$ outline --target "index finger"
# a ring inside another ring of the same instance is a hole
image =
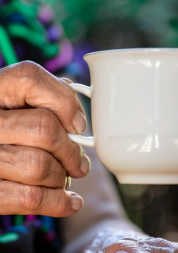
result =
[[[76,95],[76,93],[70,86],[67,82],[62,79],[58,78],[54,76],[39,65],[33,62],[28,61],[24,61],[10,66],[0,70],[0,107],[4,109],[23,108],[27,105],[34,107],[41,107],[46,108],[52,111],[58,118],[67,132],[74,133],[81,133],[85,130],[86,126],[86,119],[84,110],[81,105]]]

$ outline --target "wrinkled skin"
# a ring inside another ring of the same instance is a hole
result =
[[[25,61],[20,63],[9,66],[0,70],[0,204],[0,215],[9,215],[13,214],[24,215],[30,214],[35,215],[44,215],[58,217],[69,216],[74,214],[83,206],[83,198],[75,193],[66,190],[69,183],[68,177],[80,178],[85,176],[89,172],[90,164],[89,159],[84,153],[81,146],[71,141],[66,133],[80,133],[84,131],[86,126],[86,120],[85,113],[77,97],[76,93],[69,85],[73,82],[68,79],[55,77],[34,62]]]
[[[149,237],[149,236],[138,233],[134,233],[136,232],[126,234],[126,232],[124,231],[120,231],[112,229],[107,229],[102,232],[98,233],[98,234],[94,239],[90,245],[83,253],[119,253],[117,252],[124,253],[174,253],[178,253],[178,243],[171,242],[164,239],[158,238]]]

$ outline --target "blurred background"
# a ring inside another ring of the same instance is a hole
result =
[[[87,66],[83,59],[83,55],[92,51],[125,48],[152,47],[178,47],[178,0],[69,0],[31,1],[0,0],[0,67],[26,59],[35,61],[42,65],[48,70],[55,74],[68,77],[75,81],[90,85],[89,71]],[[113,176],[124,205],[130,219],[147,233],[152,236],[157,236],[178,242],[178,186],[120,185]],[[86,98],[82,97],[88,116],[90,124],[90,101]]]

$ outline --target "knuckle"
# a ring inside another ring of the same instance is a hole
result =
[[[27,210],[31,213],[35,213],[36,211],[41,209],[42,207],[43,200],[44,190],[42,187],[36,186],[23,185],[22,187],[22,191],[19,197],[20,199],[20,203],[22,207],[26,210]]]
[[[54,210],[53,216],[55,217],[59,217],[64,215],[66,212],[67,205],[66,204],[66,198],[67,198],[65,194],[64,193],[63,191],[60,195],[60,197],[56,207]]]
[[[36,114],[33,118],[32,121],[33,121],[32,125],[33,131],[38,139],[48,145],[54,144],[52,143],[55,142],[57,138],[59,130],[59,123],[56,116],[53,113],[46,109],[38,109],[36,110]]]
[[[36,184],[40,183],[44,181],[48,175],[48,169],[49,159],[49,155],[41,150],[36,149],[36,150],[31,151],[26,153],[26,161],[27,159],[26,165],[23,170],[25,176],[30,184],[33,183],[33,184],[36,183]]]
[[[39,65],[32,61],[22,61],[24,62],[20,62],[17,66],[17,74],[19,78],[19,79],[21,82],[25,80],[25,82],[27,78],[29,82],[30,80],[34,85],[34,81],[38,81],[38,79],[39,73],[41,69],[40,65]]]
[[[79,144],[75,144],[73,145],[72,146],[70,152],[67,153],[66,156],[67,154],[67,159],[69,166],[71,169],[71,170],[75,169],[73,170],[79,169],[79,168],[81,164],[81,155],[82,149],[80,145]]]

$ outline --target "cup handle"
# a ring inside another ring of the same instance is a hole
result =
[[[75,134],[68,134],[69,138],[73,141],[79,144],[90,147],[94,147],[94,138],[93,136],[87,137]],[[74,90],[83,94],[90,98],[91,98],[92,91],[92,87],[90,87],[77,83],[73,83],[69,85],[74,89]]]

